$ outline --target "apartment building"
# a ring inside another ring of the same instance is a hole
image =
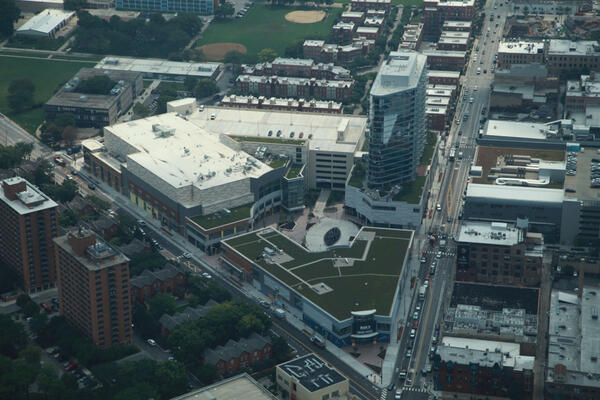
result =
[[[20,280],[19,284],[25,292],[30,293],[54,287],[56,280],[56,266],[52,239],[57,236],[58,225],[57,221],[58,205],[36,187],[21,177],[13,177],[2,181],[0,193],[0,220],[2,224],[0,231],[0,260],[15,272]]]
[[[445,31],[471,32],[472,28],[472,22],[470,21],[459,21],[445,20],[442,26],[442,30]]]
[[[272,345],[270,340],[256,333],[252,333],[248,338],[242,338],[237,341],[230,339],[225,345],[206,350],[203,358],[205,364],[216,366],[220,374],[224,375],[233,373],[245,368],[252,367],[253,364],[261,361],[270,359],[272,355]]]
[[[544,243],[542,235],[538,233],[528,232],[511,224],[498,222],[478,221],[463,221],[457,241],[457,267],[456,280],[500,284],[536,286],[540,282],[542,268]]]
[[[186,275],[182,270],[172,264],[168,264],[163,268],[155,271],[145,270],[140,274],[130,279],[131,291],[131,295],[132,299],[144,303],[153,297],[156,293],[168,293],[181,298],[185,295]]]
[[[497,55],[498,53],[498,63],[497,65],[499,69],[508,69],[514,64],[529,64],[533,63],[542,64],[544,63],[544,42],[527,41],[511,42],[502,41],[499,45]]]
[[[59,289],[60,311],[69,323],[91,339],[98,348],[107,348],[116,344],[130,343],[132,339],[132,314],[129,269],[129,259],[109,245],[93,232],[80,228],[65,235],[55,238],[56,250],[57,279]]]
[[[423,24],[421,23],[415,23],[413,24],[407,24],[404,28],[404,30],[401,42],[398,49],[418,50],[422,40]]]
[[[357,25],[362,25],[365,20],[365,13],[361,11],[347,11],[342,13],[341,17],[341,21],[344,22],[349,23],[353,23]]]
[[[333,63],[317,63],[311,59],[283,58],[280,57],[269,63],[261,63],[254,65],[249,65],[243,64],[241,67],[241,74],[257,76],[269,76],[294,77],[313,78],[331,80],[351,80],[350,71],[342,67],[334,65]]]
[[[223,97],[220,104],[225,107],[254,109],[305,112],[335,114],[341,114],[343,110],[343,104],[338,102],[312,100],[296,99],[274,98],[276,97],[267,98],[263,96],[253,97],[255,96],[246,96],[231,95]]]
[[[303,44],[303,57],[310,58],[316,61],[326,63],[330,62],[340,65],[348,65],[357,58],[367,56],[375,44],[373,40],[369,40],[356,37],[352,39],[352,43],[346,45],[328,44],[321,40],[306,40]]]
[[[426,50],[421,53],[427,56],[427,64],[429,69],[454,71],[462,71],[466,62],[466,51],[440,50]]]
[[[588,106],[600,104],[600,74],[594,71],[587,75],[583,75],[577,80],[568,81],[567,84],[565,100],[565,108],[569,110],[585,110]]]
[[[239,75],[236,81],[236,88],[241,95],[250,95],[270,97],[314,98],[322,100],[330,100],[341,101],[350,99],[352,94],[353,81],[329,80],[318,80],[314,78],[279,77],[275,76],[269,77],[246,75]]]
[[[343,45],[351,43],[355,32],[358,27],[359,26],[352,22],[339,22],[332,26],[332,40],[338,44]]]

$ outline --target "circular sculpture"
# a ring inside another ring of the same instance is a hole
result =
[[[341,231],[338,227],[334,227],[330,229],[324,234],[324,242],[328,247],[333,245],[340,239],[341,235]]]

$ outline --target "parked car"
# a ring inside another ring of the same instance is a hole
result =
[[[156,340],[150,339],[148,339],[147,342],[150,346],[155,346],[158,344],[154,341]]]

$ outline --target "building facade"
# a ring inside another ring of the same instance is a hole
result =
[[[367,162],[367,181],[369,187],[384,187],[411,181],[415,178],[417,164],[423,151],[425,138],[425,99],[427,80],[426,58],[415,52],[393,52],[380,70],[371,87],[369,151]]]
[[[56,260],[59,292],[60,312],[67,320],[72,325],[90,338],[98,348],[107,348],[117,344],[132,343],[132,313],[129,277],[129,259],[107,244],[92,231],[81,229],[53,239],[56,245]]]
[[[240,95],[248,95],[272,97],[313,98],[324,100],[328,100],[343,101],[351,98],[353,86],[353,81],[327,80],[319,80],[315,78],[280,77],[274,76],[269,77],[248,75],[239,75],[236,81],[236,88]]]
[[[34,186],[24,179],[19,177],[4,179],[0,191],[0,220],[2,224],[0,231],[0,258],[7,266],[15,271],[21,281],[20,284],[27,293],[48,289],[55,286],[56,280],[56,266],[52,239],[57,236],[58,225],[57,221],[58,205]]]
[[[185,295],[186,283],[186,276],[184,272],[173,265],[167,264],[164,268],[154,271],[144,270],[140,275],[130,278],[131,294],[132,300],[144,303],[153,297],[156,293],[168,293],[181,298]]]
[[[267,360],[272,357],[272,345],[270,340],[256,333],[252,333],[248,338],[242,338],[236,341],[230,339],[225,345],[206,350],[203,357],[204,363],[210,365],[214,365],[221,375],[230,374],[234,373],[242,369],[252,367],[255,363]]]
[[[599,71],[600,65],[600,45],[598,41],[573,41],[562,39],[552,39],[547,46],[546,55],[546,65],[551,73],[558,75],[564,74],[575,75],[588,74],[593,71]]]
[[[529,232],[506,223],[475,221],[464,221],[457,242],[457,280],[501,284],[524,285],[534,286],[539,284],[541,277],[544,244],[542,235]]]
[[[544,64],[544,43],[531,41],[527,42],[522,41],[516,42],[507,42],[503,41],[499,43],[498,53],[498,63],[497,65],[499,69],[508,69],[515,64],[530,64],[534,63],[539,64]]]
[[[164,1],[158,0],[116,0],[116,8],[123,10],[136,10],[149,12],[172,13],[188,13],[206,15],[213,15],[218,3],[214,0],[168,0]]]
[[[447,21],[472,21],[475,14],[476,9],[474,0],[460,0],[454,1],[432,0],[426,0],[423,4],[423,12],[424,36],[427,40],[436,41],[440,35],[441,29]]]

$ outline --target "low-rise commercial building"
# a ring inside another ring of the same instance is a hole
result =
[[[577,399],[594,399],[600,397],[600,375],[597,366],[599,353],[600,328],[598,322],[598,311],[600,307],[600,298],[597,287],[584,286],[579,295],[572,292],[555,289],[551,292],[548,333],[549,337],[547,354],[548,358],[545,368],[545,394],[548,398]]]
[[[112,70],[138,72],[142,74],[143,78],[150,79],[158,79],[168,81],[183,81],[186,77],[215,79],[220,71],[221,65],[217,63],[202,63],[182,62],[157,59],[145,59],[125,57],[118,57],[113,56],[103,58],[94,68],[105,70]]]
[[[443,338],[434,358],[434,384],[436,389],[449,396],[455,396],[464,393],[470,396],[533,399],[533,370],[535,357],[522,355],[519,344],[506,342],[471,339],[447,336]]]
[[[236,88],[239,94],[272,97],[316,98],[323,100],[332,100],[341,101],[350,99],[352,94],[353,85],[353,81],[341,80],[318,80],[315,78],[300,78],[290,77],[239,75],[236,80]]]
[[[83,68],[66,84],[62,87],[45,103],[44,108],[46,119],[51,121],[64,114],[69,114],[73,115],[78,126],[99,128],[116,123],[118,117],[128,110],[132,105],[136,97],[144,91],[142,73],[125,71],[114,71],[106,72],[99,69],[89,68]],[[92,78],[106,76],[114,82],[114,87],[107,93],[100,94],[96,92],[92,93],[82,89],[81,83]]]
[[[98,348],[107,348],[116,344],[130,343],[132,339],[132,313],[129,277],[129,259],[109,245],[94,233],[82,228],[55,239],[57,274],[60,310],[69,323],[91,339]]]
[[[28,293],[44,290],[54,287],[56,282],[56,268],[55,251],[52,239],[57,236],[58,224],[58,204],[26,180],[20,177],[2,179],[0,191],[0,220],[2,224],[0,231],[0,259],[6,266],[14,271],[19,280],[18,284]]]
[[[600,45],[598,41],[573,41],[562,39],[551,39],[546,50],[546,64],[550,72],[557,75],[563,74],[574,75],[588,74],[592,71],[598,71],[600,68]]]
[[[343,104],[331,101],[311,100],[307,101],[303,99],[267,98],[260,96],[259,97],[249,96],[230,95],[222,98],[221,105],[225,107],[253,109],[258,109],[278,111],[310,112],[314,113],[341,114],[343,111]]]
[[[276,384],[282,400],[288,400],[292,399],[301,400],[346,399],[349,394],[349,380],[341,374],[334,368],[314,354],[309,354],[302,357],[277,365],[275,374],[276,378]]]
[[[578,80],[568,81],[567,86],[565,100],[565,108],[568,110],[584,110],[591,105],[600,105],[600,73],[592,72],[588,75],[582,75]]]
[[[534,286],[540,283],[543,260],[544,241],[541,234],[530,232],[511,224],[500,222],[472,221],[463,221],[457,241],[457,266],[456,279],[462,281],[468,281],[499,284],[523,285]]]
[[[16,30],[17,35],[33,37],[55,37],[56,33],[70,21],[75,16],[75,12],[56,9],[46,9],[31,18]]]
[[[465,282],[455,282],[449,307],[444,314],[444,321],[442,327],[442,336],[450,336],[518,343],[521,345],[521,353],[525,355],[535,355],[538,329],[538,317],[539,289]]]
[[[429,69],[455,71],[462,71],[466,62],[466,51],[435,50],[426,50],[421,53],[427,56],[427,64]]]

